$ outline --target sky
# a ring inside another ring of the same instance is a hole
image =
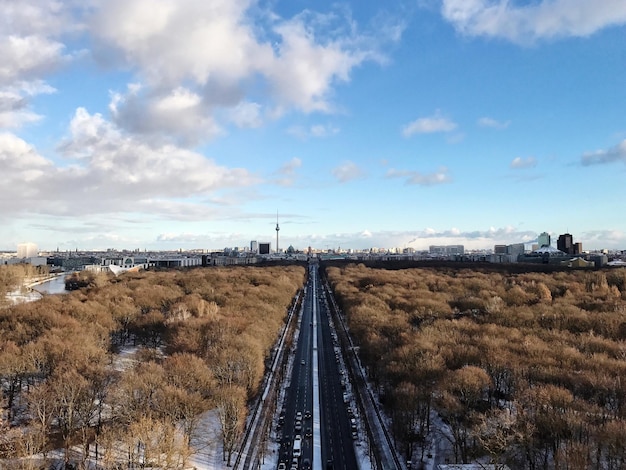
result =
[[[363,249],[374,247],[428,249],[429,245],[464,244],[467,249],[490,249],[496,244],[532,243],[541,232],[570,234],[586,249],[626,249],[625,185],[626,177],[626,3],[622,0],[355,0],[351,1],[261,0],[0,0],[0,250],[15,250],[19,243],[36,243],[41,250],[145,249],[150,250],[209,249],[249,245],[251,240],[276,243],[276,222],[280,225],[280,248]]]

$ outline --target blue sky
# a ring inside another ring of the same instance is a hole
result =
[[[31,1],[4,0],[0,36],[0,172],[0,249],[15,249],[18,243],[35,242],[42,249],[157,249],[218,248],[275,240],[276,212],[280,220],[281,247],[353,248],[392,247],[424,249],[433,244],[463,244],[469,249],[492,248],[494,244],[530,242],[545,230],[554,236],[568,232],[587,249],[626,249],[626,223],[623,206],[626,163],[626,3],[621,0],[421,0],[390,2],[366,1],[145,0]]]

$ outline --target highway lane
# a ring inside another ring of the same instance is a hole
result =
[[[309,430],[312,426],[313,400],[312,371],[312,331],[311,327],[314,296],[310,283],[306,287],[300,324],[289,385],[286,391],[284,403],[280,421],[283,421],[279,463],[285,463],[288,470],[294,458],[293,451],[294,440],[297,435],[301,435],[301,443],[302,449],[301,456],[297,459],[300,465],[306,460],[312,462],[312,437],[307,435]],[[301,419],[296,420],[299,412]]]
[[[318,311],[318,326],[320,333],[318,337],[318,349],[320,360],[320,395],[322,422],[322,461],[330,464],[334,470],[358,469],[354,446],[353,431],[347,410],[350,405],[344,398],[344,394],[348,395],[350,390],[340,349],[337,343],[323,286],[316,271]]]
[[[349,404],[344,403],[344,393],[350,389],[344,369],[340,350],[336,343],[336,337],[331,326],[331,319],[325,296],[324,287],[320,281],[317,264],[310,264],[309,269],[309,280],[306,287],[290,382],[286,392],[280,420],[282,424],[282,435],[279,459],[289,470],[294,460],[294,437],[301,435],[302,454],[297,460],[299,469],[306,468],[305,462],[311,463],[313,469],[354,470],[358,468],[354,447],[353,429],[347,410]],[[300,412],[301,419],[297,419]]]

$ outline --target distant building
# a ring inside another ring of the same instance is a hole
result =
[[[596,269],[611,264],[608,262],[608,258],[606,254],[598,253],[594,254],[590,254],[587,258],[588,261],[592,261],[595,265]],[[624,266],[626,266],[626,263],[624,263]]]
[[[38,246],[33,243],[22,243],[17,245],[17,258],[28,258],[37,257],[38,253]]]
[[[578,257],[563,261],[562,264],[571,268],[591,268],[595,267],[595,263],[592,261],[587,261],[582,258]]]
[[[568,254],[561,251],[551,246],[545,246],[526,254],[519,256],[518,261],[526,263],[560,264],[564,261],[568,259]]]
[[[572,255],[574,254],[574,250],[573,239],[572,235],[568,233],[559,236],[557,242],[557,249],[565,253]]]
[[[460,255],[464,255],[464,245],[445,245],[441,246],[431,245],[429,248],[429,253],[432,255],[439,256]]]
[[[577,242],[575,243],[574,244],[574,253],[572,254],[579,255],[583,254],[582,242]]]
[[[262,242],[258,244],[259,249],[258,252],[258,253],[262,255],[264,254],[269,255],[270,253],[271,247],[271,243],[267,242]]]
[[[539,248],[546,246],[550,246],[551,244],[551,235],[546,232],[542,232],[538,237],[537,243]]]
[[[494,254],[486,258],[486,260],[496,263],[513,263],[518,261],[518,257],[524,255],[525,251],[525,247],[524,243],[517,243],[519,244],[503,245],[494,245]]]
[[[258,254],[259,250],[259,245],[257,241],[256,240],[252,240],[250,243],[250,250],[253,254],[254,253]]]
[[[515,244],[507,245],[507,254],[514,256],[524,255],[525,251],[525,247],[524,243],[519,243]]]

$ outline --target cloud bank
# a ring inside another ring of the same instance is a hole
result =
[[[506,0],[442,0],[441,12],[444,18],[448,21],[462,34],[470,36],[498,37],[517,43],[529,43],[537,40],[566,37],[586,37],[604,28],[626,24],[626,3],[621,0],[603,0],[599,1],[577,0],[541,0],[530,2],[521,2]]]

